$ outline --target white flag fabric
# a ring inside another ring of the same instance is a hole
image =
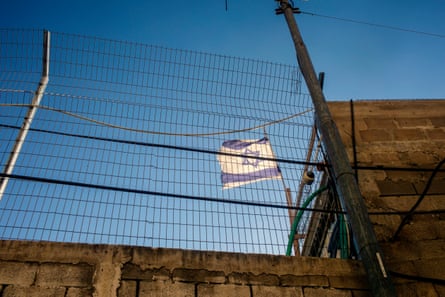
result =
[[[220,164],[222,173],[221,178],[224,190],[225,189],[231,188],[258,181],[268,179],[278,179],[282,177],[280,170],[276,162],[272,160],[264,160],[259,158],[275,159],[269,140],[265,138],[258,140],[231,140],[225,141],[220,149],[221,154],[218,155],[218,160]],[[225,155],[226,153],[232,155]]]

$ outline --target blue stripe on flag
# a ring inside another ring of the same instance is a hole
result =
[[[262,170],[244,174],[234,174],[222,172],[221,177],[222,183],[225,184],[231,183],[242,182],[254,181],[260,179],[271,178],[276,177],[280,177],[281,175],[280,169],[278,167],[274,168],[267,168]]]
[[[224,141],[222,145],[223,147],[234,150],[241,150],[253,144],[266,144],[268,143],[268,139],[267,138],[263,138],[261,139],[256,141],[252,141],[232,140]]]

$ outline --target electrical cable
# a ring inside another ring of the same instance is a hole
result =
[[[36,107],[45,110],[56,112],[85,121],[93,123],[99,125],[122,130],[140,133],[170,136],[198,137],[212,136],[230,134],[250,131],[262,128],[280,123],[305,114],[314,110],[311,108],[299,113],[291,115],[287,117],[265,123],[257,126],[240,129],[224,131],[207,133],[175,133],[155,131],[146,130],[127,127],[96,120],[92,118],[87,117],[60,109],[55,108],[47,106],[41,105],[36,106],[31,104],[0,104],[0,106],[7,107]]]
[[[186,151],[218,155],[222,155],[238,157],[241,155],[230,153],[211,150],[194,148],[188,147],[184,147],[173,145],[160,144],[126,140],[113,138],[109,138],[71,133],[54,131],[34,128],[30,128],[29,131],[52,134],[62,136],[79,138],[117,143],[126,144],[136,145],[150,147],[155,147],[169,149]],[[307,165],[322,167],[326,167],[328,164],[321,163],[300,161],[294,160],[274,158],[270,158],[262,157],[251,155],[242,155],[243,157],[248,158],[253,158],[259,160],[272,161],[286,163],[290,164]],[[11,125],[0,124],[0,127],[16,129],[20,129],[20,127]]]
[[[8,174],[0,173],[0,178],[6,178],[53,184],[89,188],[95,189],[139,194],[146,195],[153,195],[165,197],[169,197],[192,200],[231,204],[252,206],[281,209],[288,209],[310,211],[324,213],[336,213],[345,214],[345,211],[337,211],[320,209],[297,207],[268,203],[261,203],[248,201],[234,200],[230,200],[212,197],[195,196],[182,194],[177,194],[153,191],[130,188],[126,188],[107,185],[100,185],[89,183],[71,181],[38,177],[13,174]]]
[[[391,240],[395,240],[398,236],[403,227],[406,225],[411,218],[414,213],[416,209],[421,203],[425,197],[432,183],[432,182],[438,171],[445,162],[445,158],[440,162],[438,163],[428,180],[422,193],[415,204],[413,206],[410,210],[405,216],[402,220],[399,226],[393,236]]]
[[[107,138],[62,132],[53,131],[41,129],[30,128],[30,131],[53,134],[56,135],[81,138],[102,141],[107,141],[117,143],[136,145],[151,147],[157,147],[169,149],[179,150],[219,155],[240,156],[237,155],[209,150],[192,148],[161,144],[149,143],[134,141]],[[293,164],[317,166],[321,166],[328,167],[328,165],[319,163],[298,161],[283,159],[273,159],[256,157],[254,158]],[[409,213],[409,211],[376,211],[367,213],[370,215],[405,215]],[[423,211],[416,211],[415,214],[417,215],[436,214],[445,213],[445,209],[437,209],[439,210]],[[311,211],[329,213],[345,214],[347,212],[341,211],[330,211],[318,209],[305,209]],[[20,129],[20,127],[10,125],[0,124],[0,127],[16,129]],[[291,207],[284,207],[290,209],[296,209]],[[248,158],[252,156],[245,156]],[[125,189],[121,190],[125,192]]]
[[[361,165],[354,166],[353,164],[352,169],[377,171],[375,170],[382,171],[398,171],[419,172],[431,172],[436,170],[433,168],[410,167],[393,167],[380,165],[372,166],[359,166]],[[445,169],[439,169],[438,172],[445,172]]]
[[[339,214],[343,215],[347,212],[345,211],[321,209],[317,208],[297,207],[284,205],[265,203],[261,203],[236,200],[228,200],[217,198],[168,193],[144,190],[133,189],[113,186],[99,185],[95,184],[78,182],[62,180],[13,174],[9,174],[0,173],[0,178],[9,178],[43,183],[73,186],[121,192],[149,195],[155,195],[167,197],[173,197],[192,200],[216,202],[221,203],[244,205],[273,208],[280,209],[309,211],[314,212],[332,214]],[[401,215],[409,213],[401,211],[402,212],[369,212],[368,215]],[[418,211],[413,214],[445,213],[445,208],[444,210],[424,211]]]
[[[338,17],[326,15],[319,14],[311,12],[304,11],[300,11],[301,14],[305,14],[307,15],[320,17],[330,19],[358,24],[365,25],[387,29],[404,32],[424,35],[439,38],[445,38],[445,35],[415,30],[402,28],[400,27],[393,26],[374,23],[369,22]]]
[[[391,275],[396,277],[403,278],[416,281],[426,282],[436,284],[445,285],[445,279],[440,279],[428,277],[424,277],[420,276],[406,274],[393,271],[389,271]]]

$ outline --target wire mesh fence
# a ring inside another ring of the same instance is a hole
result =
[[[42,72],[42,57],[45,51],[41,30],[0,30],[0,160],[2,168],[7,168],[13,153],[18,157],[11,172],[2,171],[2,183],[8,182],[0,201],[0,238],[4,239],[116,244],[254,253],[284,254],[288,246],[292,223],[299,207],[326,179],[323,163],[323,152],[313,124],[313,113],[310,98],[302,92],[301,75],[297,67],[255,60],[52,32],[49,45],[49,81],[38,106],[33,106]],[[276,164],[277,173],[256,181],[228,187],[224,180],[221,159],[223,142],[233,144],[235,139],[246,149],[240,157],[226,152],[226,157],[239,161],[254,171],[267,163]],[[294,245],[297,254],[302,251],[313,212],[305,211],[298,223]],[[271,155],[262,159],[260,149],[247,146],[266,141],[272,151]],[[30,124],[20,151],[14,151],[25,120]],[[31,123],[28,113],[33,108],[37,109]],[[306,208],[315,206],[316,200]],[[314,177],[306,175],[314,171]]]

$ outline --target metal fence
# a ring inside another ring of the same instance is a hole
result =
[[[115,244],[253,253],[284,254],[288,247],[292,221],[302,207],[310,210],[301,211],[293,245],[297,254],[303,251],[313,213],[310,209],[318,205],[332,210],[334,203],[321,203],[309,196],[327,182],[323,153],[314,125],[311,100],[303,91],[301,77],[298,67],[255,60],[59,33],[45,33],[39,30],[0,30],[0,158],[4,188],[0,202],[0,239]],[[221,145],[228,140],[255,140],[268,139],[273,152],[272,161],[244,156],[248,162],[277,162],[280,176],[224,189],[221,177]],[[313,183],[308,182],[308,173],[315,173]],[[49,80],[48,85],[42,77],[46,70]]]

